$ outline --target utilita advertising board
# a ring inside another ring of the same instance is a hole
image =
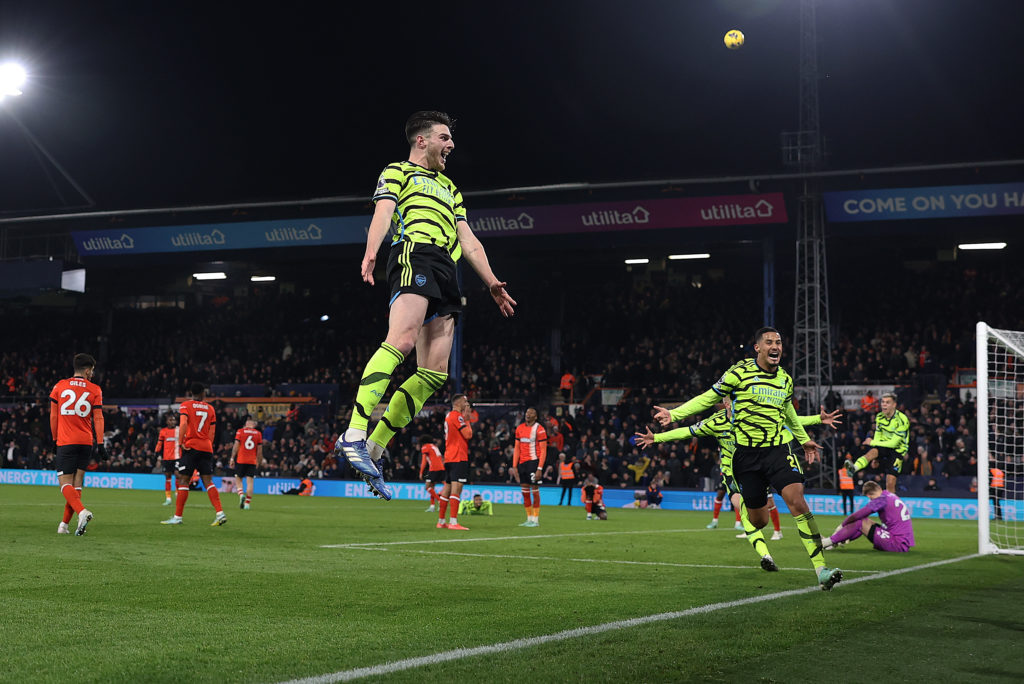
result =
[[[529,234],[560,234],[786,223],[788,219],[783,194],[742,195],[488,209],[469,209],[469,223],[476,234],[495,237]],[[318,218],[301,221],[281,220],[78,231],[72,233],[80,257],[152,253],[164,253],[357,244],[365,243],[370,215]]]

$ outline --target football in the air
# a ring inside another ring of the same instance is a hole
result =
[[[727,32],[724,37],[724,42],[727,48],[733,50],[740,48],[744,43],[744,35],[740,30],[734,29]]]

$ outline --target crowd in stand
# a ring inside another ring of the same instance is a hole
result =
[[[643,487],[657,473],[663,473],[669,487],[704,487],[718,477],[717,450],[712,442],[662,444],[642,452],[628,438],[649,425],[652,406],[682,400],[707,389],[724,369],[750,352],[751,321],[759,320],[758,302],[724,279],[656,279],[621,273],[596,284],[567,278],[559,290],[564,305],[529,311],[530,301],[548,302],[552,284],[541,278],[520,288],[521,316],[506,322],[487,309],[486,296],[471,290],[462,363],[464,389],[474,402],[501,403],[519,407],[481,413],[470,448],[472,478],[482,482],[508,482],[514,430],[526,405],[547,409],[558,387],[557,372],[572,371],[576,377],[575,400],[583,404],[572,417],[564,407],[551,407],[546,423],[553,437],[547,480],[554,481],[558,453],[574,459],[607,487]],[[345,298],[346,318],[362,321],[355,328],[321,319],[324,298],[284,293],[240,298],[209,298],[186,308],[54,312],[25,308],[12,312],[0,363],[0,441],[4,467],[52,468],[46,395],[56,380],[69,374],[69,359],[75,351],[93,351],[101,360],[97,375],[106,399],[176,397],[193,381],[265,385],[269,396],[280,383],[334,383],[347,397],[385,327],[381,303],[370,298]],[[957,367],[973,366],[973,322],[982,318],[999,327],[1024,329],[1024,275],[976,273],[945,264],[926,274],[896,274],[890,283],[894,293],[914,291],[913,319],[902,297],[863,297],[847,293],[834,297],[834,383],[899,385],[901,408],[912,420],[911,450],[905,472],[943,478],[972,473],[977,463],[975,404],[946,389]],[[347,406],[336,406],[323,418],[296,412],[263,425],[266,442],[260,476],[348,477],[347,467],[331,457],[333,439],[347,422]],[[94,463],[96,470],[150,472],[160,469],[154,444],[165,417],[154,410],[107,410],[107,460]],[[418,479],[420,466],[419,437],[430,434],[442,445],[446,396],[437,396],[422,415],[390,444],[387,477],[400,480]],[[850,412],[834,438],[839,454],[858,456],[874,419],[870,413]],[[236,405],[219,405],[216,453],[220,469],[226,469],[234,436],[244,417]],[[596,385],[627,389],[619,403],[603,406]],[[396,372],[392,389],[414,370],[409,361]],[[601,301],[601,315],[571,302]],[[817,407],[801,406],[800,413],[817,413]]]

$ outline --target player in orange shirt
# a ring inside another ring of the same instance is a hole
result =
[[[468,441],[472,436],[473,432],[470,424],[471,410],[470,402],[465,394],[456,394],[452,401],[452,409],[445,418],[445,439],[444,465],[446,473],[445,484],[439,499],[439,519],[436,527],[457,530],[469,529],[458,524],[457,516],[460,504],[460,495],[464,485],[468,480]],[[449,523],[445,523],[446,513],[450,510]]]
[[[547,450],[547,433],[543,425],[539,422],[536,409],[531,407],[525,411],[525,421],[516,428],[512,470],[512,476],[520,484],[527,516],[527,521],[519,525],[526,527],[538,527],[539,523],[540,491],[539,487],[542,477]]]
[[[166,419],[167,427],[160,430],[156,447],[156,454],[161,457],[165,476],[165,501],[163,505],[171,505],[171,486],[179,456],[178,449],[177,417],[173,414],[169,414]]]
[[[184,507],[189,495],[189,481],[193,473],[198,471],[217,516],[210,526],[219,526],[226,523],[226,517],[222,508],[218,490],[212,481],[213,465],[213,439],[216,421],[215,409],[205,401],[206,387],[197,381],[191,388],[192,399],[182,402],[179,410],[180,416],[180,425],[179,432],[182,450],[177,469],[177,494],[175,515],[161,523],[172,525],[181,524]]]
[[[254,478],[257,467],[262,461],[262,433],[256,428],[257,422],[253,419],[247,418],[244,427],[236,431],[235,439],[229,464],[234,470],[240,498],[239,507],[249,511],[254,490]]]
[[[430,496],[431,503],[426,512],[435,512],[435,505],[439,503],[439,496],[436,490],[436,485],[444,483],[445,471],[444,458],[439,448],[435,445],[433,436],[424,435],[420,438],[421,450],[421,457],[420,476],[425,482],[425,487]]]
[[[66,502],[63,519],[58,528],[58,534],[70,534],[69,523],[74,512],[79,515],[75,535],[80,536],[85,534],[87,525],[93,518],[92,512],[85,508],[81,501],[85,473],[95,448],[102,458],[103,451],[104,421],[102,411],[102,389],[90,381],[94,375],[96,362],[92,356],[87,354],[76,354],[73,359],[74,376],[60,381],[55,385],[50,394],[50,422],[51,434],[56,446],[56,465],[61,493]]]
[[[583,488],[582,495],[583,500],[587,513],[586,520],[591,520],[595,519],[606,520],[607,516],[605,507],[603,503],[603,487],[597,482],[597,478],[593,475],[589,475]]]

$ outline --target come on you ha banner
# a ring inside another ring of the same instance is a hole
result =
[[[944,218],[995,215],[1024,214],[1024,183],[1004,183],[998,184],[861,190],[825,193],[824,198],[828,221],[833,222],[852,222],[892,220]]]

